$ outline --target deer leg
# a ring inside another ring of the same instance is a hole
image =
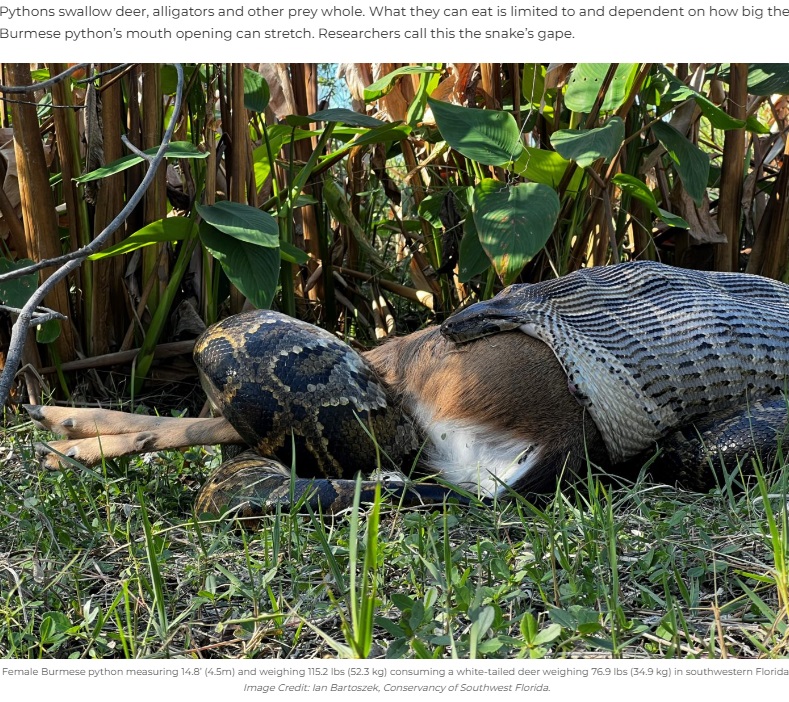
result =
[[[62,407],[34,405],[23,405],[29,415],[39,427],[70,439],[75,439],[146,431],[159,430],[165,427],[195,425],[205,422],[217,422],[217,426],[226,420],[194,419],[141,415],[105,409]]]
[[[37,445],[36,451],[42,466],[51,469],[60,469],[66,465],[59,453],[88,465],[93,465],[101,462],[102,458],[111,458],[130,454],[208,444],[245,444],[237,432],[224,418],[210,419],[192,419],[146,416],[107,410],[58,407],[26,406],[28,412],[38,426],[58,434],[65,435],[67,440]]]

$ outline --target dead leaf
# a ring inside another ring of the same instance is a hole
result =
[[[689,234],[693,244],[702,244],[706,243],[719,244],[728,242],[726,236],[719,228],[715,220],[709,212],[709,200],[705,192],[701,206],[697,207],[695,203],[682,186],[678,179],[677,185],[672,191],[670,198],[672,203],[673,213],[683,218],[689,225]]]

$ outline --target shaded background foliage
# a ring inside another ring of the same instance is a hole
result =
[[[65,398],[139,396],[143,384],[180,395],[193,384],[191,341],[207,325],[246,306],[274,306],[366,344],[444,317],[458,306],[495,294],[504,284],[539,280],[586,266],[639,258],[658,259],[681,266],[725,271],[742,270],[787,280],[789,217],[786,207],[789,64],[436,64],[415,66],[392,64],[205,64],[185,66],[185,100],[180,114],[172,115],[176,80],[173,65],[92,66],[101,76],[92,82],[83,70],[45,90],[0,95],[0,303],[19,308],[39,281],[36,274],[10,279],[1,275],[85,245],[112,220],[142,179],[146,162],[123,142],[153,154],[170,119],[177,122],[166,165],[107,249],[94,255],[45,302],[68,319],[43,324],[27,342],[14,399],[33,399],[52,391]],[[67,65],[3,64],[2,85],[31,85],[63,71]],[[13,314],[0,311],[0,349],[7,346]]]

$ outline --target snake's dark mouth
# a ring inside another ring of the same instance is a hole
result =
[[[486,336],[511,330],[517,329],[522,325],[522,320],[514,316],[496,316],[484,311],[470,313],[462,312],[447,319],[441,326],[441,332],[443,336],[457,343],[468,342]]]

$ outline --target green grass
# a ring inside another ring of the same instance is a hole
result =
[[[110,462],[99,468],[42,473],[32,454],[33,428],[20,420],[4,430],[0,460],[0,655],[12,657],[321,657],[325,656],[428,657],[776,657],[789,655],[789,532],[786,503],[787,475],[757,481],[743,493],[726,488],[704,496],[646,483],[611,488],[593,479],[539,508],[517,498],[492,507],[459,506],[407,511],[383,501],[336,517],[280,513],[264,518],[260,530],[247,533],[226,522],[199,525],[190,509],[197,489],[218,455],[197,449]]]

